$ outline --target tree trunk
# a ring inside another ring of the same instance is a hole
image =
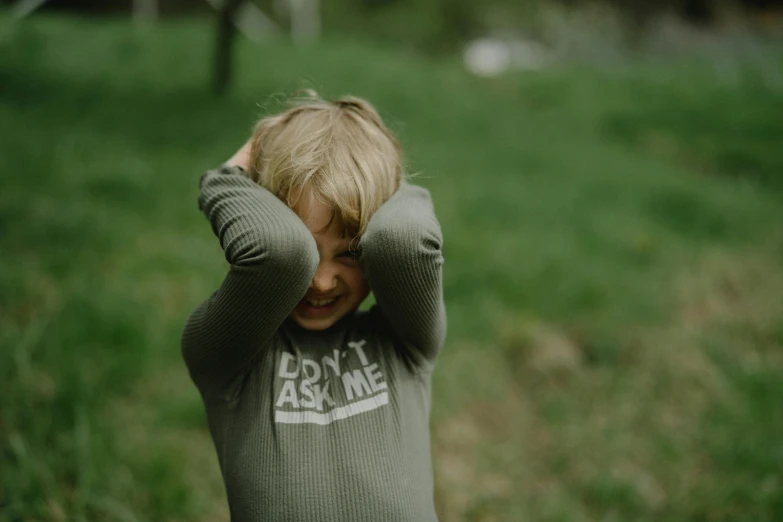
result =
[[[234,22],[234,18],[239,8],[242,4],[244,0],[225,0],[223,6],[218,13],[217,39],[215,56],[214,81],[214,87],[217,94],[221,96],[224,95],[231,83],[233,71],[232,64],[232,52],[236,31]]]

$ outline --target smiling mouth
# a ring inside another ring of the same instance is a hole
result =
[[[336,311],[342,297],[343,296],[338,296],[334,297],[317,299],[302,299],[299,303],[296,309],[300,317],[307,319],[316,319],[329,317]]]
[[[303,302],[312,307],[317,308],[323,308],[328,306],[336,302],[339,296],[334,297],[321,299],[304,299]]]

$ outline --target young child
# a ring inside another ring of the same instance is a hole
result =
[[[435,522],[429,427],[430,385],[434,362],[445,338],[446,318],[442,292],[442,235],[427,191],[404,181],[398,144],[369,102],[349,96],[329,103],[311,93],[311,99],[283,113],[260,121],[251,139],[225,166],[202,175],[199,204],[219,239],[230,268],[220,288],[190,315],[182,335],[182,351],[192,378],[203,398],[234,522],[368,522]],[[377,304],[367,312],[356,311],[372,288]]]

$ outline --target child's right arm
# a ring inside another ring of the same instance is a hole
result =
[[[240,168],[226,165],[216,170],[209,171],[202,176],[199,204],[219,239],[230,268],[220,288],[190,315],[182,336],[182,352],[192,378],[202,392],[220,393],[271,338],[277,329],[305,294],[318,264],[318,253],[313,237],[298,216],[274,195],[248,178]]]

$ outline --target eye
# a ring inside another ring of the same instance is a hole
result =
[[[357,250],[347,250],[340,253],[337,257],[351,262],[358,261],[361,256],[361,251]]]

